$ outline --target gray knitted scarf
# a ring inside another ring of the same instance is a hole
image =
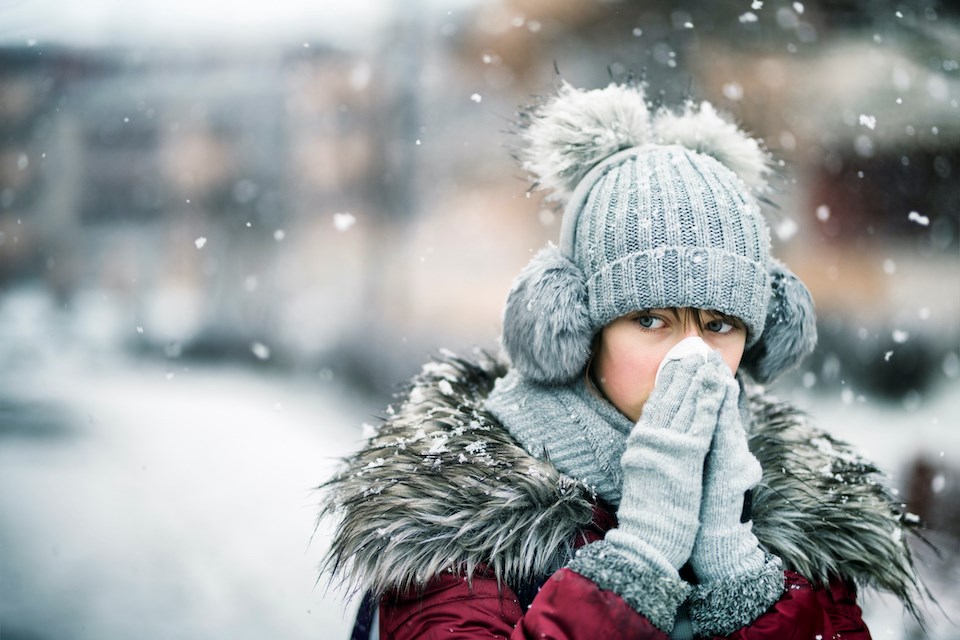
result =
[[[607,401],[590,390],[582,376],[565,386],[544,386],[529,381],[512,369],[499,380],[485,402],[485,408],[492,413],[527,452],[540,459],[548,459],[562,473],[585,483],[599,496],[614,507],[619,506],[622,488],[621,458],[625,449],[626,440],[634,424]],[[670,635],[671,640],[690,640],[693,636],[687,609],[683,604]]]
[[[548,459],[559,471],[588,485],[605,501],[615,507],[619,505],[622,485],[621,459],[627,438],[634,424],[607,401],[590,390],[582,376],[565,386],[545,386],[531,382],[512,370],[496,382],[495,388],[486,400],[485,408],[492,413],[527,452],[540,459]]]

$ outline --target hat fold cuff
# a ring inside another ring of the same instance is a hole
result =
[[[656,308],[685,307],[716,311],[741,319],[748,331],[747,347],[756,343],[763,331],[766,307],[770,296],[770,285],[766,265],[721,249],[690,246],[668,246],[629,254],[620,259],[606,264],[587,280],[588,311],[593,325],[600,327],[619,317],[636,311]]]

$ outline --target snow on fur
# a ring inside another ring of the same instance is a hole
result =
[[[482,408],[483,400],[506,370],[504,364],[486,355],[476,363],[452,358],[429,366],[414,380],[408,399],[391,419],[383,424],[364,450],[348,460],[346,470],[322,487],[328,493],[322,514],[342,516],[324,566],[352,587],[371,591],[378,597],[389,589],[402,591],[423,586],[431,577],[452,571],[469,577],[481,563],[512,586],[551,573],[573,554],[572,541],[593,520],[592,491],[558,472],[551,464],[531,458]]]
[[[655,117],[653,125],[659,144],[677,144],[714,158],[736,174],[753,192],[762,193],[767,190],[767,177],[770,172],[770,157],[757,140],[749,136],[734,124],[721,117],[710,103],[702,102],[698,107],[689,101],[682,111],[678,113],[665,109],[660,110]]]
[[[557,94],[543,103],[521,113],[521,136],[525,144],[519,153],[522,168],[535,176],[536,185],[551,192],[550,199],[565,201],[583,177],[599,162],[620,150],[644,144],[651,140],[650,115],[642,86],[610,83],[606,88],[586,91],[574,88],[564,80]]]
[[[768,383],[783,373],[799,365],[815,348],[817,341],[816,319],[812,297],[803,283],[779,260],[771,260],[770,276],[772,293],[761,341],[747,351],[742,364],[757,382]]]

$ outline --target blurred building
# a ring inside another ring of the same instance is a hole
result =
[[[337,333],[357,311],[363,258],[361,233],[344,233],[357,218],[362,227],[377,228],[367,215],[375,213],[381,166],[373,156],[374,126],[392,106],[370,83],[370,64],[357,57],[325,50],[236,52],[8,49],[0,52],[0,107],[3,111],[0,281],[7,289],[26,283],[48,287],[67,314],[84,315],[90,306],[112,308],[117,330],[110,336],[125,346],[174,354],[257,357],[288,361],[304,346],[315,352],[337,341]]]

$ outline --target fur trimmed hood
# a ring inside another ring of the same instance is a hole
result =
[[[342,471],[319,488],[325,493],[320,516],[337,519],[334,537],[323,567],[354,588],[372,591],[376,595],[423,585],[430,577],[449,571],[470,575],[481,564],[494,571],[498,578],[513,586],[543,579],[571,557],[574,537],[592,522],[595,498],[590,489],[528,454],[482,406],[496,379],[507,373],[506,364],[482,352],[472,361],[447,354],[423,367],[398,410],[392,411],[363,449],[346,460]],[[894,593],[915,614],[920,588],[904,536],[919,524],[904,512],[873,465],[853,452],[851,447],[811,425],[802,413],[765,395],[762,388],[747,385],[746,392],[751,413],[750,448],[763,466],[763,478],[753,497],[754,532],[766,550],[780,557],[787,567],[818,583],[839,575],[863,587],[874,587]]]

